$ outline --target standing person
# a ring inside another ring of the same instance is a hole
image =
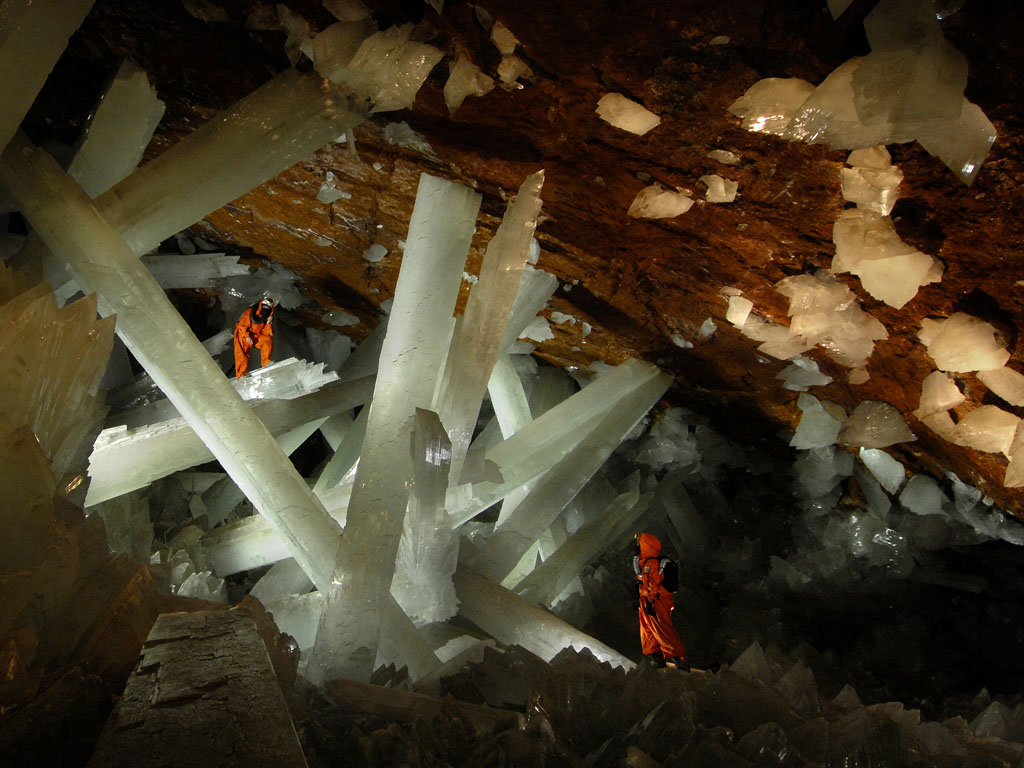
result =
[[[671,661],[677,668],[688,668],[685,649],[673,624],[674,601],[671,593],[678,588],[678,570],[674,562],[668,558],[659,558],[662,547],[660,540],[652,534],[644,532],[636,536],[637,553],[633,560],[634,571],[638,580],[640,636],[643,654],[660,667]]]
[[[264,296],[261,300],[246,310],[236,324],[234,335],[234,350],[236,379],[246,375],[249,369],[249,354],[254,345],[261,353],[261,368],[270,362],[273,349],[273,332],[272,321],[275,305],[271,298]]]

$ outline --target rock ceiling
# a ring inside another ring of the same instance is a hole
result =
[[[830,265],[832,226],[843,207],[838,174],[847,153],[744,132],[726,107],[762,76],[801,77],[818,84],[838,63],[868,50],[861,22],[873,3],[857,0],[837,23],[819,2],[753,0],[606,2],[491,0],[484,7],[515,34],[532,73],[521,88],[470,98],[450,117],[442,97],[447,65],[438,65],[409,111],[380,116],[356,129],[357,159],[341,143],[331,145],[198,223],[194,231],[299,273],[308,302],[298,313],[313,326],[327,309],[357,314],[362,323],[344,330],[361,339],[379,321],[379,304],[392,295],[419,174],[426,172],[474,186],[484,194],[480,226],[467,269],[473,273],[504,209],[504,201],[532,171],[546,170],[539,267],[557,275],[561,284],[548,310],[570,314],[594,327],[584,339],[580,324],[551,324],[556,337],[539,345],[536,355],[557,365],[586,367],[596,360],[614,364],[634,355],[657,363],[677,378],[668,400],[708,414],[723,432],[741,440],[768,439],[797,422],[796,396],[774,378],[787,363],[766,357],[725,321],[724,285],[740,288],[763,317],[785,323],[788,301],[772,287],[780,278]],[[1024,283],[1020,267],[1024,244],[1021,83],[1024,56],[1016,40],[1022,16],[1015,4],[973,0],[942,22],[947,37],[971,63],[966,96],[981,106],[1000,134],[973,186],[966,187],[916,144],[889,146],[905,176],[892,217],[901,239],[944,262],[946,274],[899,311],[873,300],[850,275],[839,276],[889,331],[889,339],[876,344],[865,385],[846,384],[846,371],[815,350],[808,353],[836,382],[813,392],[850,410],[863,400],[883,400],[902,410],[919,440],[889,449],[912,469],[940,476],[948,469],[981,488],[1002,506],[1024,515],[1024,490],[1003,488],[1004,458],[949,444],[914,418],[922,381],[935,367],[916,336],[921,319],[965,311],[992,323],[1004,336],[1015,368],[1024,357]],[[73,142],[100,89],[126,55],[147,71],[169,109],[147,154],[152,157],[286,66],[283,32],[243,29],[256,0],[225,0],[227,22],[205,22],[185,12],[204,3],[98,0],[54,72],[26,124],[35,139]],[[472,3],[448,1],[441,17],[422,2],[368,2],[381,25],[419,20],[425,40],[451,54],[460,48],[492,75],[501,57],[476,20]],[[731,205],[698,204],[673,220],[637,220],[625,216],[631,200],[650,181],[704,193],[700,176],[716,172],[739,182],[739,197]],[[594,115],[595,102],[607,91],[621,92],[662,116],[662,123],[644,137],[617,130]],[[387,122],[405,120],[432,148],[431,155],[390,144],[383,137]],[[968,398],[957,412],[992,403],[1024,416],[993,396],[972,373],[957,379]],[[316,0],[291,0],[288,5],[319,29],[333,21]],[[350,197],[325,205],[315,198],[328,170]],[[743,158],[738,166],[724,166],[705,156],[712,149],[728,149]],[[696,331],[709,316],[720,326],[713,338],[699,342]],[[390,252],[374,264],[361,255],[374,242]],[[674,333],[695,344],[686,350],[672,343]]]

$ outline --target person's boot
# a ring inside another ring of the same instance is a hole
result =
[[[650,665],[656,668],[663,668],[666,666],[666,662],[663,656],[659,653],[655,653],[653,654],[645,654],[644,659],[648,661]]]
[[[678,657],[673,657],[675,658],[670,658],[664,661],[673,666],[677,669],[684,671],[690,671],[690,667],[689,663],[685,660]]]

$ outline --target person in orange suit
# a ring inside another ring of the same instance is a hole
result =
[[[678,588],[678,573],[675,565],[669,558],[660,558],[662,544],[656,536],[647,532],[636,535],[637,552],[632,562],[638,582],[640,635],[643,654],[660,667],[669,662],[678,668],[688,669],[685,648],[673,624],[674,602],[672,592]]]
[[[234,351],[236,378],[241,378],[248,373],[250,351],[254,346],[261,352],[261,368],[270,362],[273,349],[273,333],[272,320],[275,306],[273,300],[266,296],[245,311],[237,322],[234,333]]]

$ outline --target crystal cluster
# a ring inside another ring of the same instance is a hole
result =
[[[836,250],[831,269],[836,274],[851,272],[859,277],[864,288],[869,294],[898,310],[914,297],[921,286],[941,280],[943,267],[936,259],[903,243],[898,236],[889,217],[873,211],[868,206],[843,211],[834,227],[833,236]]]
[[[794,141],[829,144],[836,149],[858,149],[884,144],[918,141],[921,146],[948,166],[959,179],[968,185],[974,180],[997,134],[990,120],[963,95],[967,80],[967,61],[946,39],[929,4],[910,0],[882,0],[863,21],[872,53],[843,63],[816,87],[796,78],[761,80],[730,106],[747,130],[770,133]]]
[[[776,289],[790,299],[789,315],[791,319],[789,326],[766,322],[752,313],[746,318],[741,328],[742,333],[748,337],[761,342],[759,350],[778,359],[787,360],[818,345],[836,362],[851,369],[864,368],[876,341],[887,338],[888,334],[881,323],[863,310],[848,287],[839,281],[827,270],[819,270],[812,275],[804,274],[785,278],[776,284]]]

